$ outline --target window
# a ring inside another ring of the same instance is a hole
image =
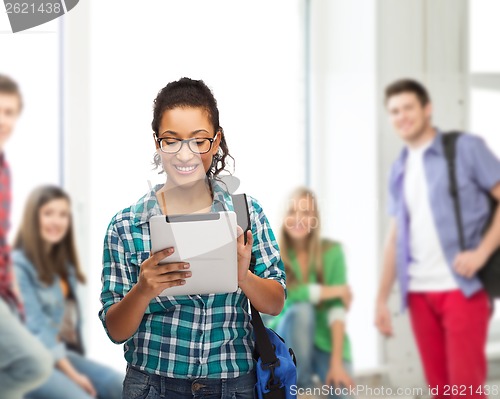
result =
[[[500,13],[500,2],[493,0],[475,0],[469,2],[470,15],[469,20],[470,32],[469,36],[470,48],[470,71],[473,73],[493,73],[500,74],[500,51],[494,51],[497,40],[500,35],[500,25],[496,22]]]

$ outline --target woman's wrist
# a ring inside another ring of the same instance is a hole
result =
[[[340,296],[340,294],[338,286],[322,285],[321,286],[321,299],[323,300],[327,300],[336,298]]]
[[[144,308],[146,308],[154,297],[155,296],[148,295],[147,290],[144,290],[140,284],[140,282],[138,282],[138,283],[134,285],[127,295],[131,295],[134,299],[135,303],[144,305]]]
[[[245,278],[241,280],[238,280],[238,286],[245,292],[251,282],[251,275],[253,275],[254,274],[249,271],[251,270],[247,270],[247,273],[245,274]]]
[[[72,380],[76,379],[79,375],[78,371],[76,370],[70,362],[68,358],[62,358],[57,361],[56,365],[58,369],[62,372],[69,378]]]
[[[333,354],[330,360],[330,367],[334,368],[335,369],[343,368],[343,361],[341,356],[335,356]]]
[[[78,380],[81,378],[81,374],[77,371],[75,370],[66,376],[71,379],[71,380],[76,382]]]

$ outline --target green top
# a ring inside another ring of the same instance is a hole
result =
[[[292,286],[287,285],[287,298],[282,312],[268,323],[269,328],[275,328],[278,323],[291,305],[297,302],[311,302],[309,285],[318,283],[314,265],[310,264],[307,282],[304,282],[299,264],[296,257],[295,251],[292,248],[289,252],[290,265],[297,277],[298,282]],[[344,255],[342,248],[339,244],[331,241],[323,240],[323,274],[323,285],[342,285],[347,283],[346,269]],[[316,320],[314,340],[316,347],[326,352],[332,352],[332,338],[331,329],[328,322],[328,317],[330,310],[334,308],[345,307],[340,299],[336,298],[330,300],[322,301],[315,306]],[[344,334],[343,353],[343,359],[350,362],[351,360],[351,351],[350,342],[347,334]]]

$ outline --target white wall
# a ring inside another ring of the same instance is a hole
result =
[[[26,198],[33,188],[41,184],[58,183],[60,175],[59,149],[60,121],[59,104],[60,100],[59,69],[59,21],[53,21],[27,32],[12,33],[6,13],[0,12],[0,74],[5,74],[16,80],[20,87],[24,102],[24,108],[11,139],[5,147],[6,157],[11,167],[13,195],[10,238],[13,239],[20,223]]]
[[[378,259],[378,238],[377,221],[379,208],[377,178],[377,127],[375,110],[376,60],[375,45],[376,9],[374,0],[364,0],[356,2],[342,0],[324,1],[312,1],[311,39],[312,47],[312,134],[313,138],[312,183],[319,196],[325,235],[342,242],[346,253],[348,276],[354,295],[353,305],[348,315],[347,328],[352,344],[354,369],[359,372],[378,366],[377,337],[373,324],[373,302],[376,287]]]
[[[469,10],[470,18],[470,46],[469,61],[471,73],[489,73],[500,74],[500,52],[491,50],[500,34],[500,26],[497,22],[497,18],[500,13],[500,3],[495,0],[474,0],[470,2]]]
[[[303,130],[302,22],[300,0],[260,1],[249,3],[227,1],[178,1],[152,0],[140,7],[123,7],[123,1],[115,0],[78,5],[64,20],[68,31],[66,48],[74,53],[66,58],[72,65],[66,83],[68,102],[72,104],[67,125],[70,138],[67,147],[68,181],[74,193],[80,192],[77,218],[82,222],[81,233],[86,236],[83,245],[88,266],[89,281],[87,307],[88,343],[90,356],[122,369],[124,364],[121,349],[111,346],[98,319],[102,246],[107,224],[116,212],[136,201],[148,188],[147,179],[159,182],[163,179],[150,170],[154,149],[151,126],[153,101],[158,91],[170,81],[186,76],[203,79],[213,90],[219,105],[221,124],[225,130],[230,151],[236,160],[235,175],[242,180],[241,190],[258,198],[276,231],[281,216],[282,204],[288,189],[304,181]],[[90,39],[81,38],[77,32],[82,29],[90,31]],[[88,120],[82,120],[83,113],[76,106],[88,111]],[[89,87],[81,82],[91,82]]]

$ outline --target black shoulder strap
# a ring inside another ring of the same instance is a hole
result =
[[[262,360],[263,365],[271,366],[275,365],[278,360],[269,338],[259,312],[254,307],[250,302],[252,318],[252,322],[256,339],[256,344],[257,350]],[[248,220],[250,224],[247,204],[246,206],[246,198],[244,194],[232,194],[231,196],[234,204],[241,204],[244,199],[245,203],[245,206],[234,206],[235,211],[237,214],[237,221],[243,221]],[[252,272],[254,272],[255,258],[252,254],[252,258],[250,267]],[[247,215],[241,214],[246,211]]]
[[[443,134],[442,140],[449,176],[449,191],[453,201],[456,221],[458,231],[460,248],[465,251],[465,245],[462,220],[461,215],[460,200],[458,192],[458,187],[456,177],[455,157],[456,153],[456,142],[462,133],[458,132],[451,132]]]

